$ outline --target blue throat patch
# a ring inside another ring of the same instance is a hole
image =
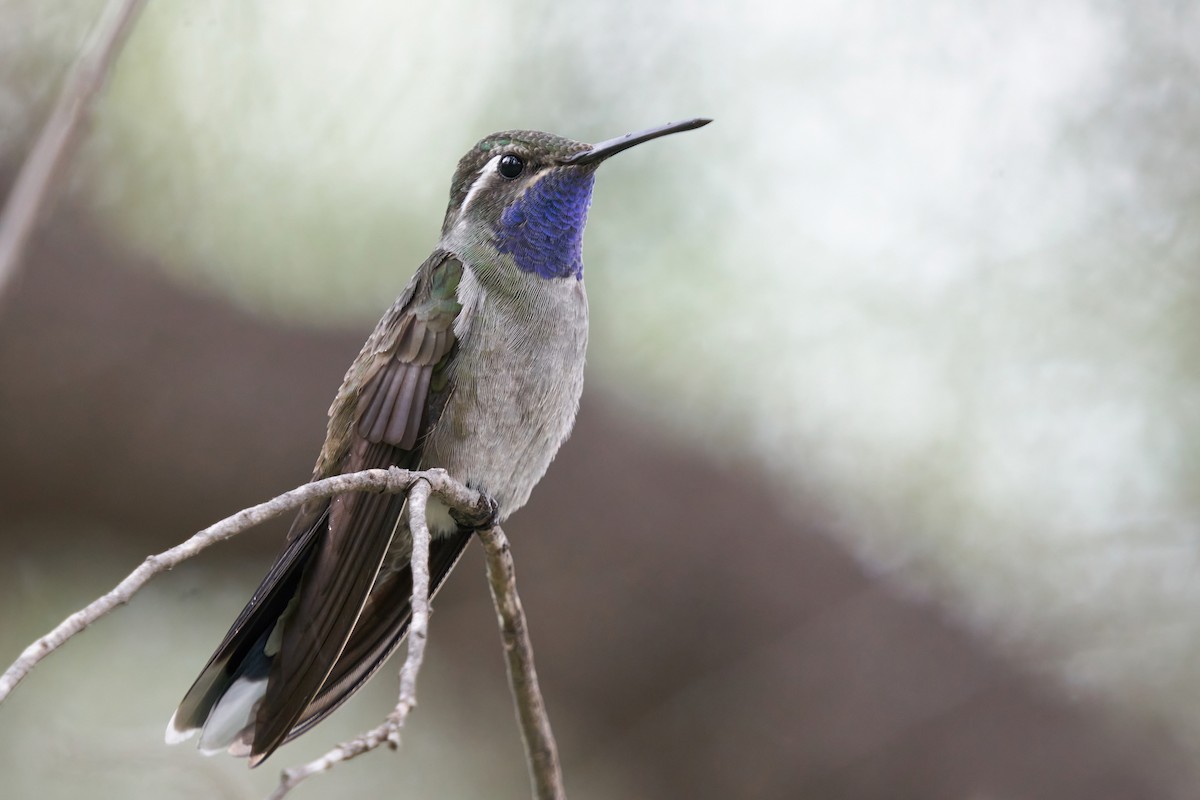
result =
[[[594,183],[594,172],[590,170],[566,169],[544,177],[524,193],[515,203],[503,211],[496,237],[498,252],[511,255],[518,268],[547,279],[573,276],[581,280],[583,271],[582,252],[582,238]]]

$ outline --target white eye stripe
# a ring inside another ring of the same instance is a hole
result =
[[[472,185],[467,194],[462,205],[460,213],[464,213],[469,207],[479,189],[483,187],[488,182],[490,177],[496,174],[499,161],[502,156],[498,154],[492,157],[484,166],[480,171],[478,176]]]

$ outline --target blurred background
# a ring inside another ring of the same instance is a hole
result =
[[[121,55],[85,141],[0,308],[0,661],[113,585],[139,562],[218,519],[306,480],[324,435],[325,409],[364,337],[435,243],[456,159],[491,130],[533,127],[593,141],[686,116],[714,116],[713,126],[630,151],[601,170],[584,249],[593,319],[587,390],[576,432],[509,532],[572,798],[1195,798],[1200,777],[1200,200],[1200,7],[1190,2],[885,2],[447,0],[418,8],[380,0],[309,3],[209,0],[148,4]],[[44,663],[0,709],[0,767],[7,797],[264,797],[279,772],[376,723],[395,701],[396,671],[388,667],[342,711],[252,773],[242,762],[161,744],[170,713],[272,560],[287,524],[284,520],[221,546],[167,575]],[[378,753],[306,783],[294,796],[527,797],[529,793],[481,560],[473,549],[437,600],[419,700],[399,755]],[[103,5],[99,0],[0,0],[0,188],[7,189]]]

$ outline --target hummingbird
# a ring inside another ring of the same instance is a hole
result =
[[[439,243],[380,321],[349,368],[329,410],[328,431],[311,479],[392,465],[417,471],[437,467],[491,499],[490,520],[462,520],[434,496],[428,501],[431,588],[436,593],[478,528],[502,522],[525,503],[573,427],[582,389],[588,329],[588,305],[583,279],[582,239],[597,167],[611,156],[652,139],[705,126],[712,120],[697,118],[628,134],[593,145],[542,132],[515,130],[488,135],[457,163]],[[278,558],[179,705],[166,728],[167,743],[178,743],[199,732],[199,748],[207,754],[226,751],[257,766],[282,744],[306,732],[342,704],[376,672],[405,638],[411,615],[411,541],[403,494],[347,493],[300,508]]]

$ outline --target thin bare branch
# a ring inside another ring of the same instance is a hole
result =
[[[410,711],[416,704],[416,681],[423,659],[428,630],[429,608],[429,563],[430,535],[426,519],[426,506],[431,488],[426,481],[418,479],[409,491],[408,498],[409,524],[412,536],[411,570],[412,574],[412,615],[408,633],[407,655],[401,670],[399,698],[396,707],[379,726],[349,741],[338,745],[324,755],[304,765],[281,772],[280,782],[267,800],[279,800],[304,780],[316,774],[327,771],[337,764],[375,749],[385,742],[394,750],[400,746],[400,732]]]
[[[103,86],[117,56],[146,0],[110,0],[83,50],[66,76],[55,104],[33,147],[24,162],[0,216],[0,298],[16,273],[29,238],[44,207],[51,196],[62,166],[78,144],[83,126],[96,96]]]
[[[527,623],[516,587],[514,566],[507,538],[499,526],[479,531],[478,535],[485,549],[489,582],[498,616],[503,646],[506,656],[510,684],[525,746],[535,800],[562,800],[566,798],[556,744],[538,683]]]
[[[394,744],[399,745],[398,729],[411,709],[416,705],[416,682],[424,655],[430,612],[430,580],[429,559],[431,538],[426,519],[426,507],[430,492],[428,483],[419,481],[408,493],[408,506],[409,522],[412,539],[411,565],[412,585],[411,617],[408,633],[407,656],[400,674],[399,702],[389,719],[394,719],[397,729]]]
[[[178,546],[147,559],[111,591],[63,621],[59,626],[30,645],[0,678],[0,703],[43,658],[101,617],[124,604],[155,575],[170,569],[208,547],[309,502],[349,491],[408,492],[409,524],[413,539],[412,554],[413,595],[407,657],[401,671],[400,695],[397,705],[381,725],[308,764],[285,771],[269,800],[278,800],[305,779],[386,743],[394,749],[400,745],[400,731],[416,701],[416,683],[428,634],[430,578],[429,571],[430,534],[426,518],[426,505],[431,492],[445,502],[465,524],[492,519],[496,510],[492,500],[460,484],[439,468],[417,473],[395,468],[370,470],[315,481],[233,515],[205,529]],[[487,557],[488,574],[508,665],[509,678],[528,759],[535,800],[566,800],[557,750],[538,684],[527,625],[515,585],[515,574],[508,541],[499,525],[478,531]]]
[[[125,603],[153,577],[196,555],[208,547],[309,502],[349,491],[374,491],[395,493],[408,490],[417,479],[424,481],[451,506],[479,514],[485,513],[489,505],[486,498],[452,480],[443,469],[416,472],[393,468],[385,470],[378,469],[337,476],[310,483],[231,516],[201,531],[182,544],[147,559],[112,590],[68,617],[54,629],[30,645],[0,678],[0,704],[40,661],[97,620]]]

